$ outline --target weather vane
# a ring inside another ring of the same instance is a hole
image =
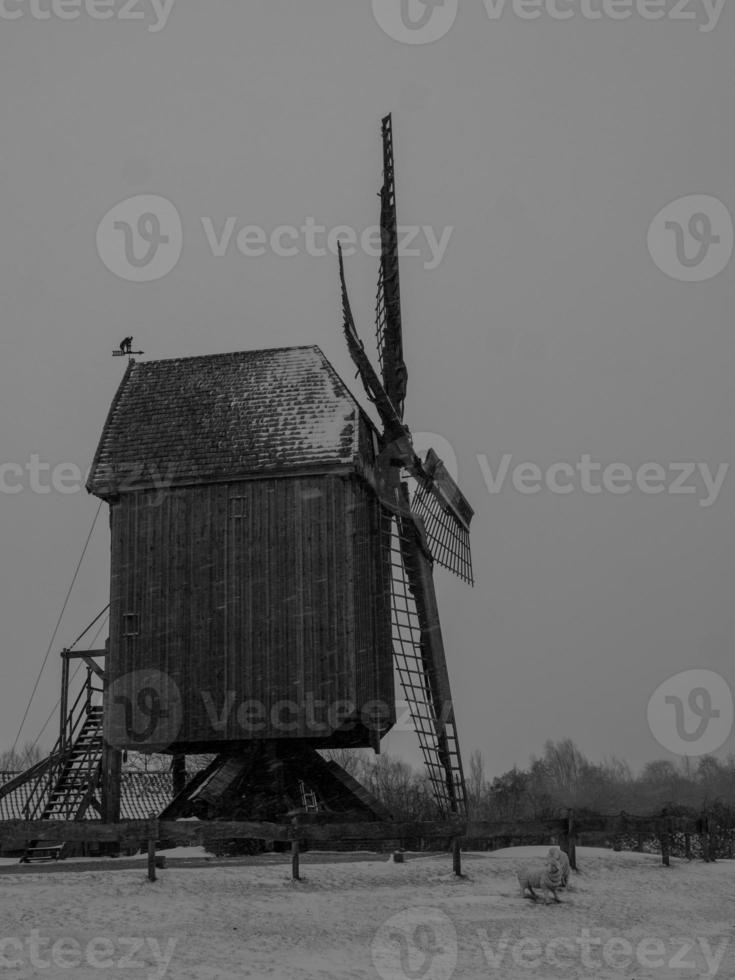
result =
[[[119,345],[119,349],[112,351],[112,356],[115,357],[128,356],[129,358],[135,355],[141,356],[145,353],[141,350],[137,351],[132,350],[133,336],[128,336],[123,339]]]

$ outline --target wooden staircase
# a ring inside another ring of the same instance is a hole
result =
[[[101,779],[103,744],[102,728],[103,716],[102,706],[93,704],[91,696],[94,690],[89,682],[82,690],[68,717],[64,742],[59,741],[52,754],[53,762],[41,772],[27,798],[25,815],[28,820],[78,821],[83,818],[90,806],[100,809],[95,796]],[[58,840],[35,840],[28,844],[21,859],[21,863],[57,860],[64,855],[65,842]]]

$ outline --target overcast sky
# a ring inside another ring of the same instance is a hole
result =
[[[88,467],[126,361],[109,356],[125,334],[151,359],[316,342],[357,394],[361,394],[341,336],[337,261],[309,226],[349,226],[358,238],[377,221],[381,169],[379,117],[394,111],[400,224],[420,229],[402,265],[405,352],[409,371],[406,422],[456,455],[461,485],[474,507],[475,589],[439,576],[439,595],[463,752],[482,749],[490,776],[527,762],[547,738],[572,737],[590,757],[623,756],[634,766],[668,754],[649,729],[646,704],[658,686],[685,669],[708,669],[733,683],[735,474],[721,470],[732,460],[735,335],[730,217],[735,211],[735,11],[691,0],[687,7],[566,0],[537,8],[452,0],[433,12],[412,0],[403,25],[399,2],[176,0],[170,9],[141,0],[131,8],[7,0],[0,18],[2,221],[0,228],[0,515],[0,747],[12,743],[99,501],[84,492],[48,492],[51,468],[33,478],[32,465]],[[20,740],[34,739],[58,697],[59,648],[71,642],[108,600],[108,538],[105,507]],[[376,259],[360,244],[346,262],[357,326],[371,349]],[[136,201],[105,219],[112,206],[140,195],[162,195],[176,210],[135,226]],[[160,254],[173,268],[145,266],[146,248],[168,233]],[[135,246],[127,271],[118,247],[126,222]],[[406,737],[392,736],[388,747],[408,751]],[[594,465],[621,464],[603,480]]]

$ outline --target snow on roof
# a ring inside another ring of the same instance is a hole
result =
[[[360,407],[317,345],[209,355],[138,363],[131,361],[110,409],[89,476],[87,490],[102,497],[129,486],[156,486],[164,479],[168,484],[237,478],[247,474],[352,463],[358,453]]]

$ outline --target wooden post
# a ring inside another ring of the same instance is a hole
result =
[[[662,812],[659,835],[661,846],[662,862],[664,866],[670,867],[670,821],[665,808]]]
[[[156,853],[155,846],[156,842],[153,838],[149,838],[147,844],[148,842],[148,879],[152,882],[156,880]]]
[[[121,788],[122,752],[105,742],[103,742],[100,791],[102,807],[102,820],[107,823],[116,823],[120,822],[121,804]],[[100,853],[110,856],[117,856],[120,852],[120,842],[106,842],[101,845]]]
[[[461,862],[461,842],[459,837],[454,837],[452,841],[453,867],[454,874],[458,877],[462,877]]]
[[[173,754],[171,767],[172,771],[172,779],[173,785],[172,790],[174,798],[180,794],[184,789],[186,785],[186,754]]]
[[[26,827],[24,834],[24,855],[20,862],[22,863],[26,862],[27,851],[31,844],[31,838],[28,830]],[[26,824],[30,822],[29,804],[26,802],[23,808],[23,817]]]
[[[69,680],[69,660],[65,655],[68,651],[65,649],[61,652],[62,662],[61,696],[60,705],[60,742],[61,750],[64,751],[67,746],[67,723]]]
[[[100,795],[102,807],[102,819],[107,823],[119,823],[121,815],[121,790],[123,753],[120,749],[116,748],[103,737],[102,766]],[[104,844],[100,851],[104,854],[117,856],[120,852],[119,842]],[[103,682],[103,701],[106,712],[109,699],[109,679],[106,673]],[[106,644],[106,652],[109,642],[109,638]]]
[[[567,853],[571,870],[577,870],[576,857],[576,842],[575,837],[576,833],[573,810],[570,808],[567,812],[566,830],[565,834],[566,842],[566,848],[562,842],[561,848]]]
[[[300,881],[300,869],[299,865],[300,861],[300,851],[298,835],[298,831],[299,825],[298,816],[294,815],[291,820],[294,836],[291,843],[292,869],[292,880],[296,881]]]
[[[152,882],[156,880],[156,851],[157,823],[154,814],[151,814],[151,819],[148,834],[147,850],[148,864],[148,879]]]
[[[613,842],[613,850],[619,853],[622,849],[622,839],[626,831],[627,815],[625,811],[621,811],[616,823]]]
[[[701,819],[701,847],[703,859],[706,863],[712,862],[710,823],[709,817],[706,808],[703,811]]]
[[[685,858],[690,862],[692,858],[691,843],[691,834],[688,832],[686,832],[684,837],[685,847]]]
[[[102,756],[101,798],[102,806],[102,818],[107,823],[116,823],[120,821],[120,807],[121,801],[120,797],[122,762],[122,752],[104,741]]]

